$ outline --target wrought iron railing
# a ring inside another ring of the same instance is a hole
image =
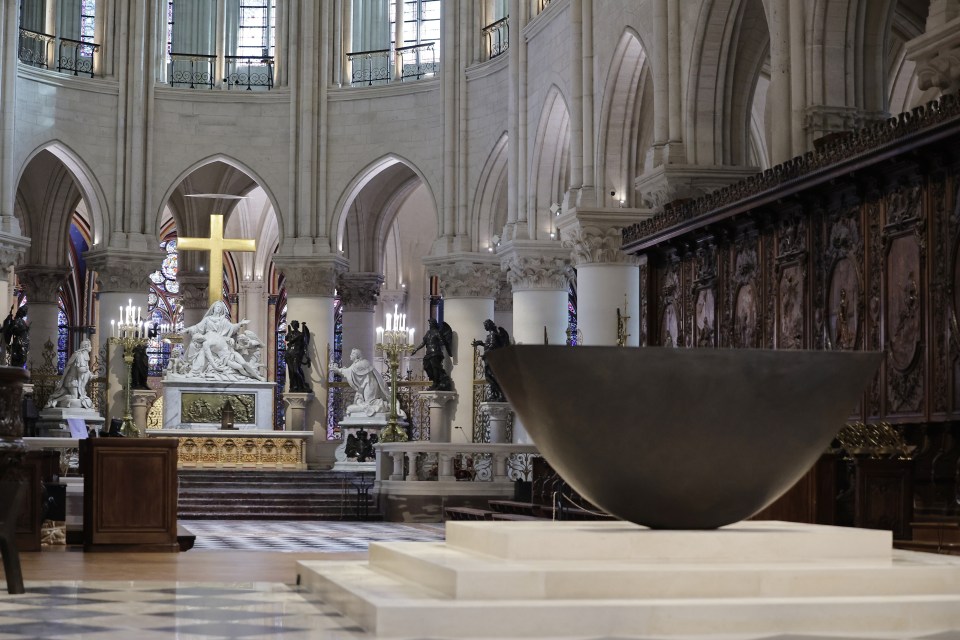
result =
[[[434,76],[438,71],[439,66],[436,57],[434,42],[396,48],[396,54],[400,60],[398,64],[400,71],[401,81]]]
[[[48,68],[47,59],[49,45],[56,39],[54,35],[33,31],[28,29],[20,28],[19,33],[18,59],[22,62],[31,66],[42,68]]]
[[[187,86],[192,89],[198,86],[205,87],[212,89],[215,83],[215,75],[216,55],[206,54],[174,53],[169,54],[169,66],[168,81],[171,86]]]
[[[347,53],[347,58],[351,65],[351,86],[363,85],[384,84],[389,82],[391,78],[390,67],[391,69],[390,53],[389,49],[376,50]]]
[[[89,73],[90,77],[94,78],[94,56],[99,50],[100,44],[64,38],[60,38],[59,42],[57,62],[57,70],[61,72],[71,72],[75,76]]]
[[[249,91],[255,88],[260,89],[271,90],[274,85],[274,77],[273,72],[274,58],[270,56],[225,56],[225,76],[224,81],[228,89],[237,89],[244,88]]]
[[[482,30],[487,42],[488,59],[493,59],[505,52],[509,47],[509,16],[500,19],[483,28]]]

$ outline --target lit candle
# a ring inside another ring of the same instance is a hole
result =
[[[401,314],[401,323],[400,328],[401,332],[406,330],[406,314],[404,313],[405,314]]]
[[[398,328],[398,318],[399,320],[398,306],[399,305],[395,304],[394,319],[394,323],[392,327],[390,328],[393,330],[397,330]]]
[[[408,331],[409,335],[409,340],[408,344],[413,345],[414,343],[414,333],[415,329],[411,327]]]
[[[378,326],[376,329],[377,342],[379,343],[383,343],[383,337],[384,331],[383,327]]]
[[[116,338],[116,331],[115,320],[111,318],[111,337]]]
[[[392,322],[391,324],[392,317],[390,313],[386,313],[386,323],[387,331],[393,330],[392,329]]]

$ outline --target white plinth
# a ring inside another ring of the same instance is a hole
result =
[[[357,432],[362,429],[367,432],[370,436],[377,435],[379,440],[380,431],[387,425],[388,416],[384,414],[376,414],[372,416],[353,416],[347,417],[340,421],[341,434],[342,442],[337,447],[334,454],[336,460],[331,470],[341,472],[376,472],[376,460],[360,462],[346,458],[346,445],[348,436]]]
[[[75,407],[54,407],[41,410],[37,421],[38,430],[41,435],[55,437],[60,434],[70,436],[69,428],[67,423],[68,419],[83,419],[89,429],[101,430],[106,420],[93,409]]]
[[[218,382],[171,380],[163,381],[163,429],[173,429],[207,431],[220,427],[219,421],[206,423],[184,422],[182,414],[182,394],[187,393],[214,394],[251,394],[255,396],[255,422],[242,423],[237,419],[234,426],[241,431],[266,430],[273,430],[274,393],[276,385],[272,382],[251,381],[247,382]]]
[[[654,531],[624,522],[448,522],[446,543],[371,543],[368,562],[300,561],[300,581],[378,637],[464,637],[516,637],[539,638],[622,636],[652,638],[756,638],[782,634],[847,634],[856,638],[909,637],[960,630],[960,558],[892,550],[891,532],[774,522],[744,522],[713,531]]]

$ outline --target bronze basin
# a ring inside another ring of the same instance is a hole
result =
[[[873,352],[587,347],[522,345],[501,348],[488,354],[488,361],[507,398],[543,456],[565,480],[583,496],[612,515],[653,529],[712,529],[747,518],[772,503],[804,475],[857,408],[861,394],[879,365],[882,354]]]

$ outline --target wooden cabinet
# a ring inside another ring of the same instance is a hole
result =
[[[84,478],[84,550],[104,550],[177,551],[177,440],[168,438],[131,439],[121,438],[98,438],[81,441],[81,468]]]

